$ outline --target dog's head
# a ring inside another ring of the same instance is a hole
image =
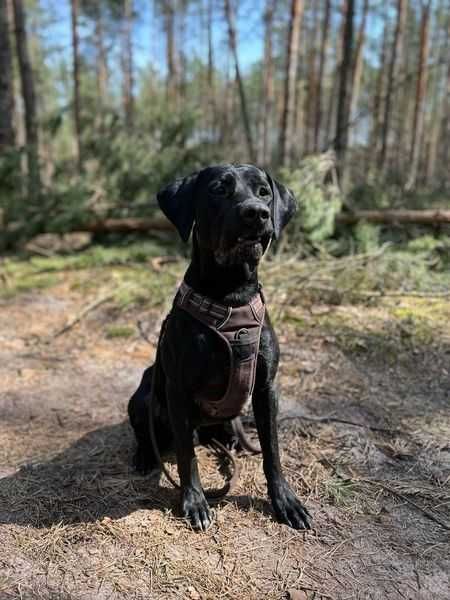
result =
[[[267,172],[255,166],[243,164],[213,166],[176,181],[158,193],[159,206],[167,217],[176,227],[183,241],[187,242],[195,222],[195,234],[199,245],[212,251],[217,262],[223,266],[246,263],[257,264],[268,246],[272,237],[279,238],[282,230],[290,220],[296,209],[294,194],[286,187],[272,178]]]

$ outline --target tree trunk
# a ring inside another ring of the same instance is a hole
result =
[[[389,31],[388,17],[385,15],[384,19],[383,34],[380,59],[380,64],[378,68],[376,80],[372,114],[372,126],[369,140],[367,158],[367,168],[368,170],[376,166],[377,162],[377,158],[381,149],[381,133],[383,125],[383,100],[386,83],[385,79],[386,71],[385,67],[386,63],[388,45]]]
[[[166,58],[168,75],[167,73],[167,97],[170,106],[178,106],[178,91],[179,83],[178,64],[176,56],[175,39],[175,9],[173,4],[173,0],[164,0],[164,15],[166,38]]]
[[[306,110],[305,135],[304,154],[310,154],[314,149],[315,124],[316,108],[318,97],[318,67],[316,68],[318,54],[317,41],[320,37],[320,28],[319,7],[318,2],[313,3],[313,15],[311,28],[308,41],[308,46],[306,54],[307,58],[307,95]]]
[[[79,10],[79,5],[78,0],[71,0],[71,23],[72,45],[72,65],[73,87],[73,112],[76,148],[76,156],[78,171],[80,174],[82,171],[82,159],[81,136],[81,117],[80,112],[81,108],[80,97],[80,71],[79,48],[79,42],[77,26]]]
[[[352,75],[352,79],[350,95],[350,110],[349,114],[350,118],[349,129],[349,143],[351,146],[355,135],[355,129],[357,121],[357,111],[359,99],[362,73],[363,71],[363,53],[365,41],[365,33],[367,18],[369,7],[369,0],[364,0],[360,25],[358,32],[354,56]]]
[[[207,28],[208,50],[208,66],[207,75],[208,89],[207,93],[209,100],[209,108],[210,126],[211,132],[216,133],[217,123],[216,88],[216,84],[214,72],[214,61],[213,38],[213,0],[208,0],[207,9]]]
[[[385,171],[386,165],[387,151],[388,141],[390,130],[391,113],[394,85],[396,84],[398,75],[398,67],[400,54],[403,43],[403,40],[407,10],[407,0],[397,0],[397,13],[396,24],[393,43],[389,66],[387,81],[387,88],[385,101],[383,125],[381,132],[381,148],[379,158],[379,167],[381,171]]]
[[[448,18],[449,30],[440,47],[436,49],[433,62],[437,65],[433,72],[433,93],[431,113],[427,129],[428,133],[427,154],[425,170],[425,183],[431,186],[436,173],[436,171],[440,133],[445,127],[444,115],[445,103],[445,97],[441,101],[441,82],[445,80],[446,71],[443,71],[447,61],[445,57],[450,57],[450,15]],[[444,9],[443,6],[444,2],[441,0],[437,16],[437,22],[442,18]],[[442,86],[444,94],[445,95],[445,86]]]
[[[0,154],[6,149],[14,146],[15,142],[15,134],[13,120],[14,97],[13,90],[12,57],[10,42],[10,32],[7,0],[0,0]]]
[[[343,50],[341,41],[343,36],[345,26],[345,22],[342,21],[336,40],[335,55],[335,64],[329,96],[328,103],[328,110],[326,111],[327,117],[325,130],[326,138],[325,150],[329,148],[334,142],[334,132],[336,128],[336,114],[337,116],[336,100],[338,96],[339,83],[340,79],[339,76],[342,60],[342,50]]]
[[[99,113],[103,110],[107,93],[108,79],[108,70],[107,57],[104,42],[103,13],[102,8],[102,3],[97,3],[95,9],[96,9],[95,20],[94,42],[96,51],[96,81],[97,97],[99,105]]]
[[[291,11],[289,27],[285,74],[282,118],[280,136],[280,161],[283,166],[289,166],[290,162],[293,145],[294,129],[294,117],[296,97],[296,86],[299,48],[299,36],[304,8],[304,4],[303,0],[291,0]]]
[[[429,23],[431,0],[422,5],[421,23],[420,32],[420,46],[418,62],[418,71],[416,87],[414,116],[410,157],[410,170],[408,179],[405,187],[408,191],[415,187],[417,179],[419,164],[424,121],[424,102],[427,86],[427,77],[428,45]]]
[[[322,117],[322,108],[323,104],[322,99],[324,79],[325,65],[328,42],[330,24],[331,8],[331,0],[325,0],[325,9],[322,28],[321,37],[320,51],[319,66],[317,80],[317,91],[316,110],[314,132],[314,151],[318,153],[320,142],[320,132]]]
[[[249,114],[247,104],[244,86],[240,70],[239,61],[237,50],[236,33],[235,25],[230,0],[224,0],[224,7],[225,15],[228,27],[229,46],[234,60],[235,72],[238,88],[240,100],[242,118],[244,126],[248,157],[251,162],[256,162],[256,157],[254,147]]]
[[[34,87],[33,75],[29,58],[25,16],[22,0],[13,0],[13,8],[14,12],[16,45],[21,83],[21,87],[24,104],[26,141],[27,149],[28,185],[29,193],[31,200],[36,200],[40,193],[41,184],[40,179],[38,151],[38,133],[36,113],[36,101]]]
[[[122,72],[123,78],[122,82],[123,88],[123,105],[125,118],[126,130],[131,131],[133,127],[134,115],[134,104],[133,87],[134,83],[133,76],[133,59],[132,36],[133,0],[123,0],[123,23],[121,59],[122,57]]]
[[[258,158],[258,162],[263,165],[269,165],[271,155],[270,140],[270,133],[273,127],[273,118],[275,94],[274,79],[273,40],[273,21],[277,0],[267,0],[266,9],[264,14],[265,32],[264,59],[262,94],[262,116],[260,121],[261,125],[259,136]]]
[[[334,146],[342,177],[345,170],[345,158],[348,142],[348,135],[349,113],[351,94],[352,61],[353,45],[354,0],[345,0],[344,13],[344,28],[342,40],[342,62],[340,72],[340,82],[338,98],[336,130]]]
[[[448,166],[450,163],[450,62],[449,60],[447,70],[447,78],[446,87],[444,87],[444,115],[442,131],[443,148],[442,151],[442,163],[444,167],[443,171],[444,175],[444,186],[450,189],[450,181],[448,175]],[[450,28],[449,26],[448,36],[450,39]]]

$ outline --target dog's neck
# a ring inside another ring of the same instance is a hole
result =
[[[239,265],[222,266],[218,264],[212,251],[203,247],[200,252],[197,240],[194,235],[191,262],[185,274],[185,282],[197,292],[225,305],[238,306],[248,303],[251,298],[255,296],[259,289],[257,266],[252,266],[247,263]]]

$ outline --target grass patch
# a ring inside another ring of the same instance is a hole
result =
[[[152,258],[175,253],[172,249],[153,242],[136,243],[121,247],[94,246],[82,252],[67,256],[41,257],[34,257],[30,259],[9,258],[0,263],[0,297],[11,298],[22,292],[49,287],[59,282],[55,274],[60,272],[79,271],[80,275],[71,282],[71,289],[75,291],[91,292],[100,286],[115,287],[115,302],[122,308],[135,304],[146,304],[156,306],[162,304],[167,293],[175,287],[175,283],[181,275],[185,264],[183,260],[163,267],[157,272],[149,264]]]
[[[106,328],[105,334],[107,339],[128,338],[132,337],[135,333],[135,328],[130,326],[124,325],[111,325]]]
[[[346,508],[354,508],[359,503],[357,491],[357,485],[353,481],[337,477],[333,477],[323,482],[326,495],[330,503],[336,506]]]
[[[58,277],[54,275],[48,275],[42,276],[30,274],[24,274],[16,277],[0,278],[0,298],[7,299],[12,298],[18,294],[32,291],[45,289],[54,286],[58,281]]]

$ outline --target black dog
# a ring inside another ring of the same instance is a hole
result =
[[[191,262],[185,275],[185,283],[197,293],[225,307],[242,307],[259,293],[257,266],[272,237],[277,239],[295,211],[296,205],[292,192],[269,176],[265,171],[250,165],[225,165],[210,167],[173,183],[158,194],[159,206],[177,229],[182,239],[187,242],[193,228],[193,249]],[[160,466],[152,448],[149,426],[149,400],[152,395],[156,442],[162,452],[175,445],[181,488],[182,513],[196,529],[206,529],[211,523],[210,511],[200,480],[194,450],[194,432],[210,425],[224,428],[224,423],[207,416],[195,400],[196,393],[212,382],[221,389],[225,389],[228,381],[229,357],[221,339],[202,323],[174,303],[165,325],[156,363],[145,371],[140,386],[129,401],[129,416],[137,438],[136,468],[143,473]],[[278,393],[274,382],[279,360],[279,345],[266,312],[261,331],[252,399],[253,410],[263,455],[263,463],[269,494],[277,518],[295,529],[310,528],[309,513],[297,498],[284,478],[280,462],[277,432]]]

